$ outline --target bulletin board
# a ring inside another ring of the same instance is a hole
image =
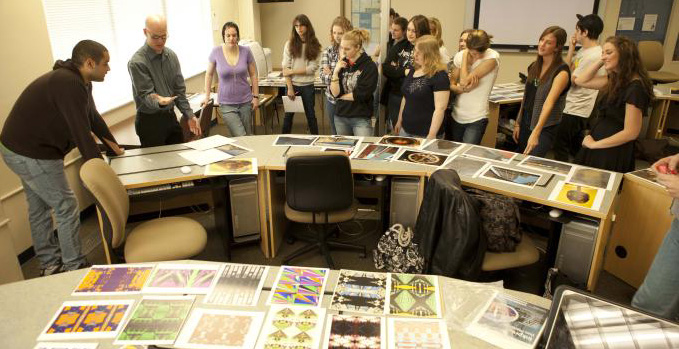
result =
[[[351,21],[354,27],[368,30],[370,33],[370,42],[375,43],[379,42],[381,37],[380,32],[380,0],[351,0]]]
[[[669,19],[672,9],[673,0],[655,0],[651,1],[645,0],[622,0],[619,13],[616,34],[628,37],[636,42],[641,41],[658,41],[664,44],[669,23]]]

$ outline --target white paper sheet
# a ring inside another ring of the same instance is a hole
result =
[[[295,96],[297,97],[293,100],[289,100],[291,99],[287,96],[283,96],[282,99],[284,105],[284,109],[286,113],[304,113],[304,109],[301,96]]]
[[[209,137],[186,143],[184,145],[193,149],[198,150],[206,150],[222,146],[228,144],[234,143],[235,140],[219,135],[215,135]]]
[[[635,17],[620,17],[618,20],[617,30],[626,31],[630,30],[628,31],[634,30],[635,21]]]
[[[228,159],[232,157],[232,156],[228,154],[217,149],[209,149],[204,151],[194,150],[182,152],[178,153],[178,155],[200,166],[204,166],[212,163]]]

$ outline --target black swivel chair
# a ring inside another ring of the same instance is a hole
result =
[[[334,268],[334,264],[328,247],[335,247],[358,250],[362,251],[365,258],[366,252],[365,246],[356,245],[326,240],[329,234],[328,225],[351,220],[357,211],[357,204],[354,198],[354,185],[350,162],[347,156],[339,152],[301,152],[291,155],[286,162],[286,199],[285,214],[288,219],[295,222],[314,224],[316,233],[316,239],[306,246],[285,257],[284,264],[288,264],[291,260],[316,249],[320,249],[321,254],[324,255],[329,268]]]

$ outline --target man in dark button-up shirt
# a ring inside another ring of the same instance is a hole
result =
[[[175,104],[188,121],[189,128],[193,134],[200,135],[201,131],[198,120],[193,114],[185,93],[186,89],[178,58],[174,52],[165,46],[168,36],[166,19],[159,15],[152,15],[146,18],[145,27],[143,31],[146,38],[145,44],[133,55],[128,64],[128,68],[133,84],[133,92],[137,113],[135,124],[136,132],[140,139],[142,147],[146,147],[180,143],[184,141],[181,127],[174,113]]]

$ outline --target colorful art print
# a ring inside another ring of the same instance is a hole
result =
[[[265,280],[269,270],[269,266],[237,264],[226,264],[220,272],[219,277],[204,299],[204,304],[240,306],[256,306]]]
[[[99,343],[79,343],[57,342],[41,342],[36,345],[33,349],[96,349]]]
[[[528,188],[533,188],[543,175],[524,171],[492,165],[491,165],[481,173],[480,177],[492,180]]]
[[[431,319],[418,319],[412,318],[408,319],[400,318],[388,318],[388,326],[389,340],[388,338],[389,349],[424,348],[435,348],[446,349],[450,348],[450,338],[449,340],[446,324],[443,320]]]
[[[605,194],[604,190],[572,183],[567,183],[563,181],[559,181],[549,196],[549,200],[571,205],[577,206],[593,210],[599,210]]]
[[[639,170],[632,172],[630,172],[627,174],[635,176],[641,179],[663,188],[665,188],[665,186],[657,181],[657,173],[651,169],[649,168],[650,169],[645,169]]]
[[[489,303],[471,324],[468,329],[471,334],[502,348],[518,348],[527,347],[532,348],[537,341],[542,330],[547,316],[548,310],[512,297],[502,293],[498,293]]]
[[[239,145],[233,144],[229,144],[216,148],[219,150],[228,154],[232,156],[238,156],[246,153],[252,151],[252,150]]]
[[[414,148],[416,149],[421,147],[423,140],[418,138],[411,137],[397,136],[383,136],[377,143],[379,144],[410,148]]]
[[[322,329],[324,322],[326,309],[322,308],[309,308],[293,307],[271,306],[259,336],[256,349],[314,349],[318,348],[322,334]]]
[[[125,265],[96,265],[91,267],[73,292],[73,296],[86,295],[107,295],[130,294],[139,293],[156,265],[150,264],[141,264],[137,265],[129,264]]]
[[[325,286],[329,273],[329,269],[321,268],[309,268],[286,266],[281,266],[278,274],[271,290],[269,299],[267,305],[294,305],[320,307]]]
[[[360,144],[362,140],[362,137],[335,136],[320,136],[314,141],[312,145],[321,147],[340,148],[344,149],[348,148],[352,148]]]
[[[382,349],[386,348],[386,325],[383,317],[375,316],[332,315],[328,317],[325,329],[324,343],[322,348],[333,349]]]
[[[488,162],[474,158],[470,158],[462,156],[455,156],[442,165],[439,169],[452,169],[456,171],[460,177],[476,178],[485,168],[488,164]]]
[[[112,338],[116,336],[120,330],[124,321],[131,310],[135,300],[107,300],[105,301],[74,301],[64,302],[43,331],[38,338],[39,341],[75,339],[104,338]]]
[[[393,146],[380,145],[374,144],[369,144],[354,156],[355,159],[374,160],[388,161],[401,149]]]
[[[423,145],[422,150],[424,151],[446,155],[452,155],[463,148],[462,146],[463,144],[451,141],[438,139],[435,139]]]
[[[538,157],[534,156],[527,156],[517,165],[519,166],[529,168],[558,175],[567,176],[570,172],[574,166],[570,164],[548,159]]]
[[[288,135],[284,136],[281,135],[276,137],[274,141],[273,146],[311,146],[312,144],[317,138],[316,136],[292,136]]]
[[[405,316],[439,318],[442,316],[439,294],[438,280],[436,276],[430,275],[404,274],[390,273],[390,287],[388,303],[390,308],[385,309],[385,313],[393,315]]]
[[[381,314],[385,313],[386,295],[390,279],[386,273],[378,273],[361,271],[345,270],[341,270],[339,274],[337,284],[334,291],[330,308],[334,310],[366,313],[373,314]]]
[[[505,163],[510,163],[517,154],[515,153],[501,150],[474,145],[469,148],[463,153],[466,156],[478,158],[486,160],[490,160]]]
[[[193,348],[200,349],[223,348],[254,348],[264,317],[264,312],[247,312],[226,310],[208,309],[195,309],[188,318],[174,346],[180,348]]]
[[[606,190],[612,190],[615,177],[615,173],[613,172],[590,168],[574,166],[564,181],[571,183],[584,185],[586,186],[598,188]]]
[[[401,153],[394,158],[392,158],[392,161],[398,161],[431,166],[440,166],[449,158],[445,155],[438,154],[414,150],[404,149]]]
[[[174,343],[187,316],[194,302],[194,296],[148,296],[143,298],[133,312],[122,331],[114,342],[115,345],[126,344],[153,344],[157,345],[170,344]]]
[[[204,173],[206,176],[215,175],[255,175],[258,173],[257,160],[256,158],[242,158],[238,159],[228,159],[206,165]]]
[[[171,264],[158,264],[143,290],[144,293],[169,293],[192,294],[206,294],[216,280],[221,264]]]

